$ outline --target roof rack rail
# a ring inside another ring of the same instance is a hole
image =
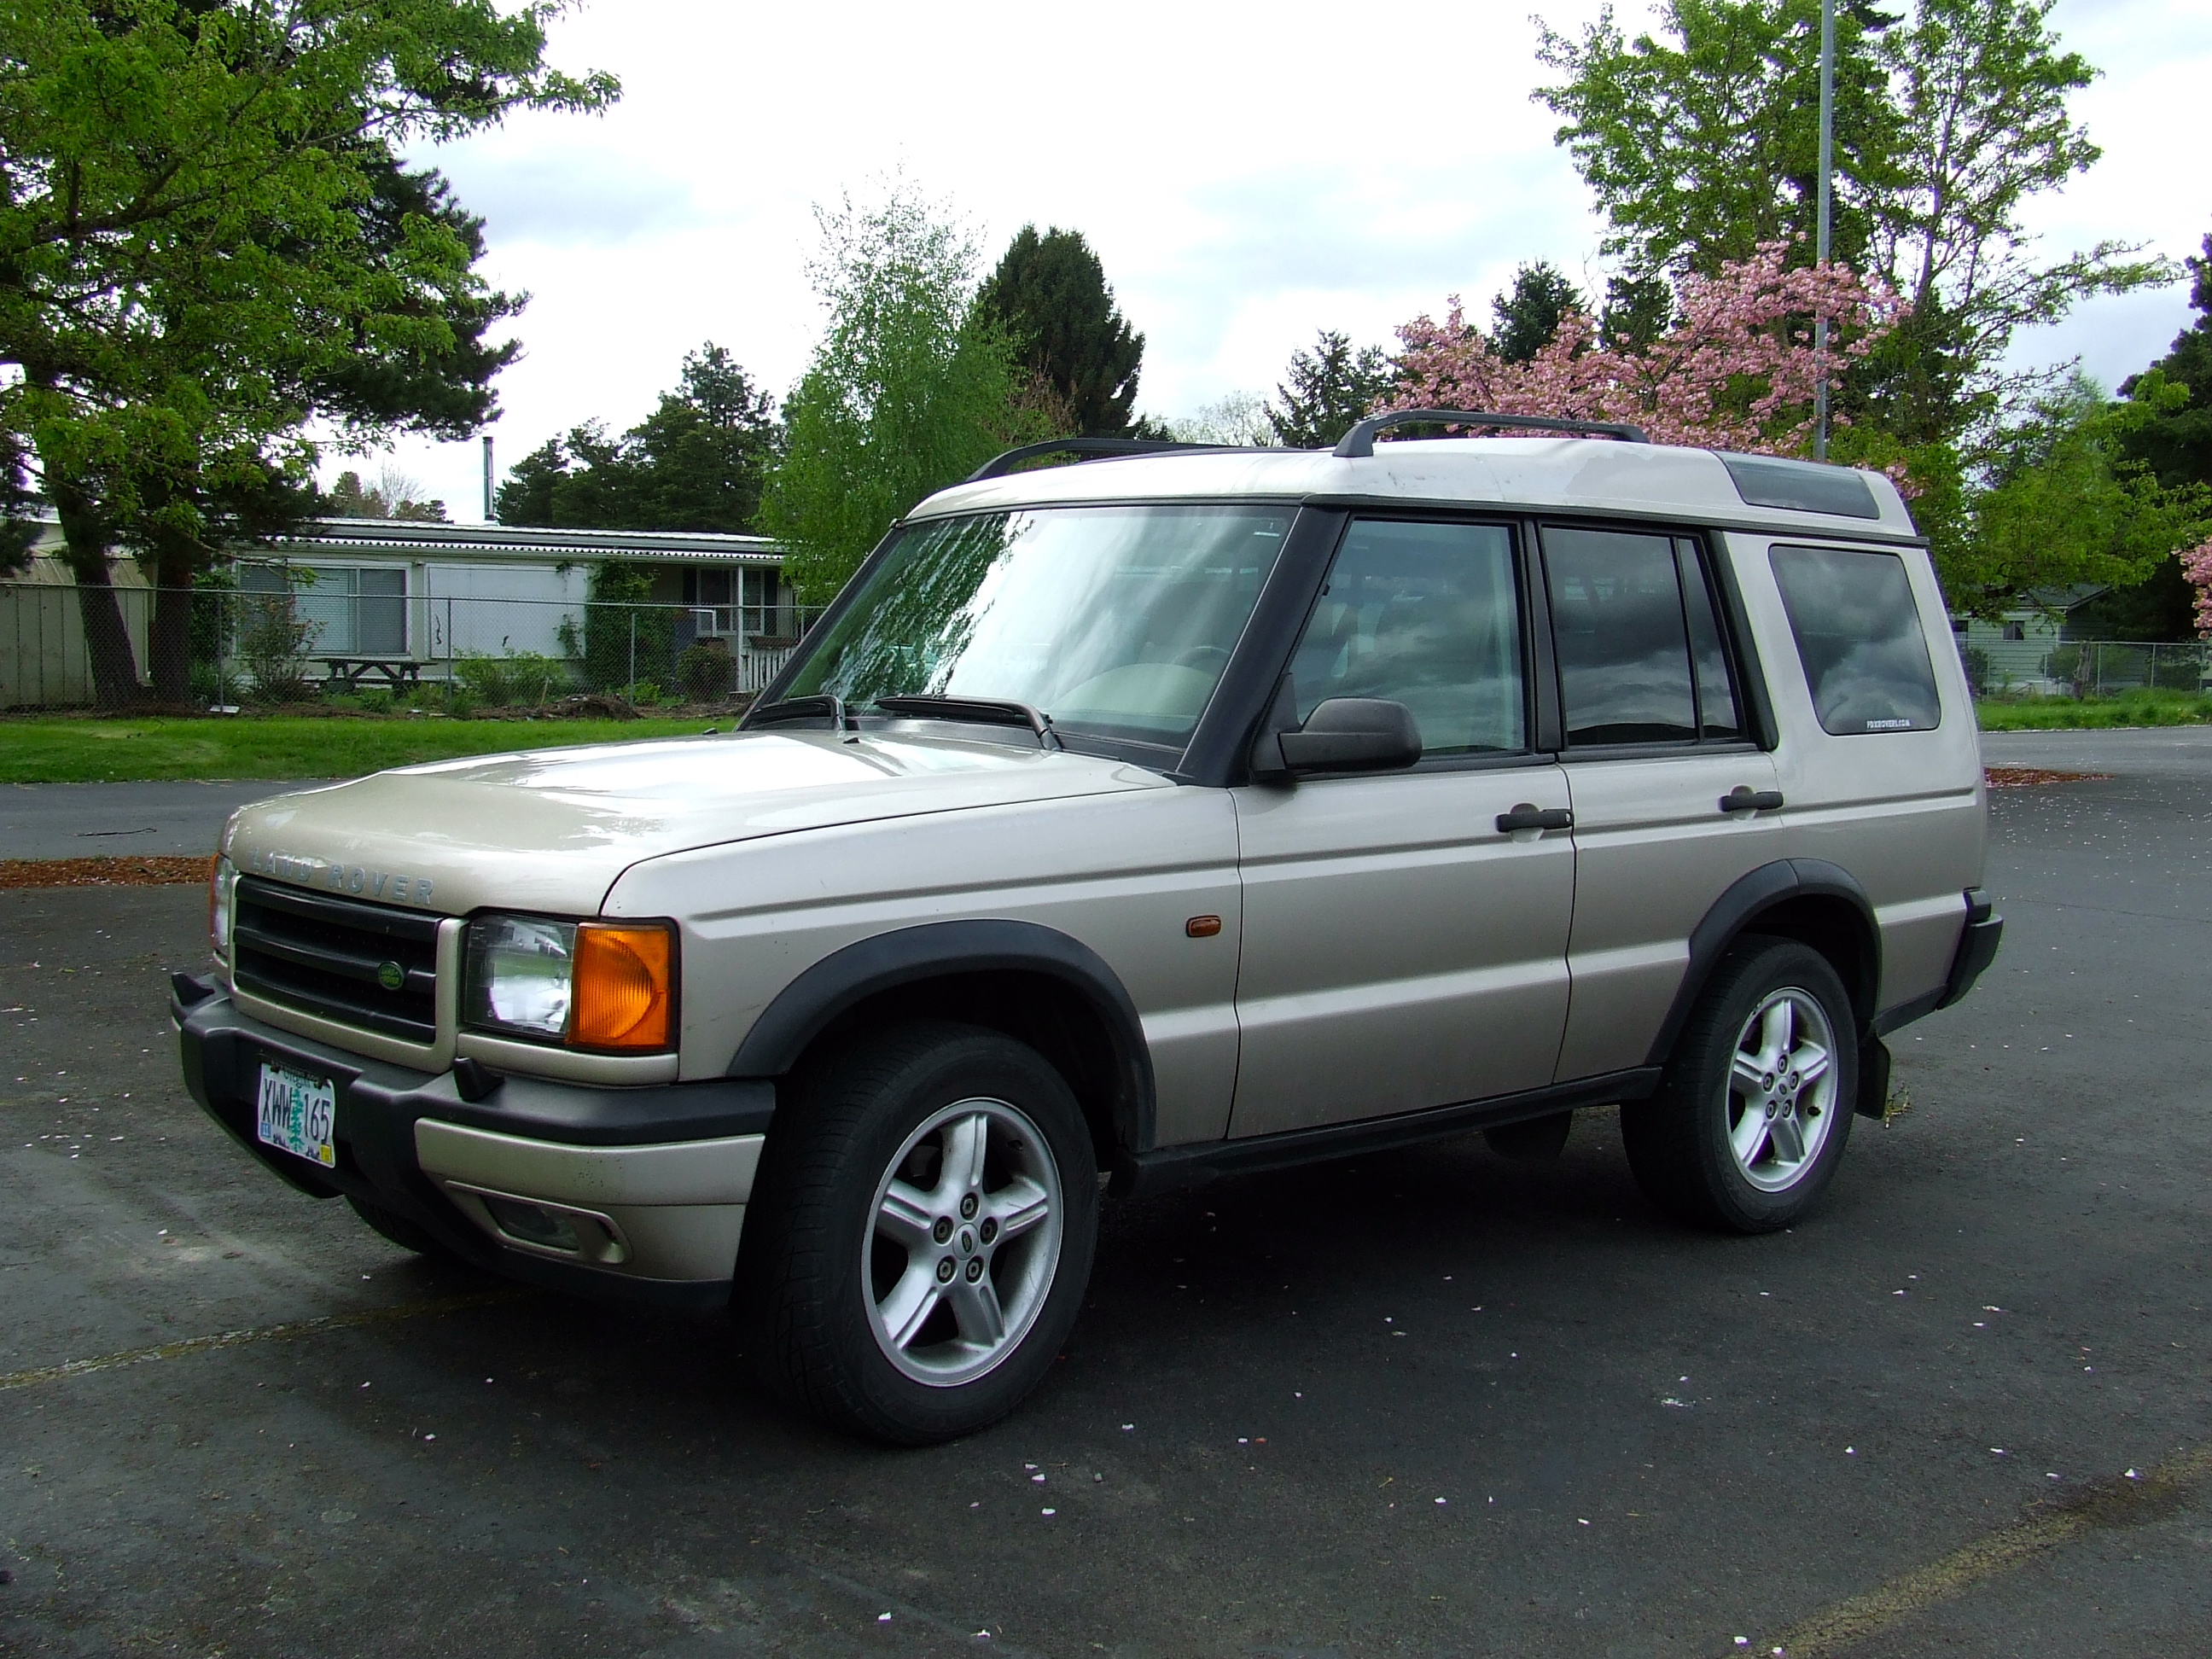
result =
[[[1608,437],[1628,442],[1650,443],[1644,428],[1627,423],[1583,421],[1462,410],[1424,409],[1401,411],[1370,417],[1352,426],[1334,448],[1333,454],[1339,459],[1362,459],[1372,457],[1376,434],[1401,424],[1443,422]]]
[[[1019,461],[1043,455],[1069,453],[1087,458],[1127,457],[1176,451],[1220,452],[1245,447],[1185,442],[1170,440],[1072,436],[1018,447],[1000,454],[971,473],[963,483],[972,483],[1006,475]]]

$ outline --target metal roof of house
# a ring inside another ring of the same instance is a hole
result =
[[[693,532],[580,530],[340,517],[305,520],[297,532],[272,538],[264,547],[241,549],[237,556],[250,560],[261,551],[301,558],[368,554],[413,558],[441,557],[477,561],[588,562],[614,557],[647,558],[665,562],[781,565],[784,554],[779,543],[764,537]],[[49,507],[33,514],[40,527],[34,550],[42,555],[58,551],[63,542],[58,519]]]
[[[697,532],[582,530],[397,520],[326,518],[307,520],[295,532],[271,539],[270,549],[293,557],[375,555],[492,562],[512,561],[585,562],[618,557],[687,563],[781,564],[784,555],[780,544],[769,538]]]

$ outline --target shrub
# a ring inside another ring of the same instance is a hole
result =
[[[1990,679],[1990,660],[1987,650],[1978,647],[1967,647],[1961,651],[1961,659],[1966,677],[1973,696],[1981,697],[1986,694]]]
[[[2159,652],[2154,672],[2154,684],[2158,688],[2194,692],[2200,688],[2204,677],[2205,664],[2199,651],[2178,645],[2162,647]]]
[[[264,703],[310,701],[316,693],[306,677],[305,653],[319,626],[299,618],[288,593],[240,595],[239,649],[254,700]]]
[[[726,649],[697,642],[683,651],[678,661],[678,678],[687,697],[693,702],[718,702],[731,694],[735,663]]]
[[[501,657],[480,656],[458,659],[453,672],[462,687],[483,706],[503,707],[523,703],[536,705],[566,691],[570,682],[567,665],[560,659],[534,653],[509,653]]]
[[[235,702],[240,688],[232,676],[219,663],[194,661],[190,667],[190,695],[195,703],[204,707],[227,706]]]

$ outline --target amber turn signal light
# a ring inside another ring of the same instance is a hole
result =
[[[1194,939],[1212,937],[1218,934],[1222,930],[1222,919],[1217,915],[1205,915],[1191,917],[1187,921],[1185,931],[1188,936]]]
[[[586,922],[577,927],[573,982],[573,1010],[568,1040],[572,1046],[604,1049],[656,1050],[670,1047],[674,1023],[673,943],[671,930],[664,926],[613,925]]]

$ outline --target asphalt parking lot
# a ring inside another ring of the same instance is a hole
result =
[[[2005,951],[1973,998],[1900,1034],[1896,1074],[1911,1104],[1887,1127],[1859,1121],[1838,1183],[1811,1223],[1763,1241],[1694,1236],[1662,1223],[1637,1194],[1607,1115],[1586,1113],[1556,1164],[1508,1164],[1474,1139],[1112,1207],[1089,1309],[1054,1378],[1018,1417],[963,1444],[897,1454],[833,1438],[760,1398],[744,1381],[743,1332],[578,1304],[426,1264],[266,1177],[204,1121],[179,1086],[160,970],[200,958],[204,899],[192,888],[28,890],[0,894],[0,1650],[54,1654],[1253,1655],[2212,1654],[2212,1341],[2206,1315],[2212,1130],[2204,969],[2212,948],[2212,732],[1993,738],[1989,759],[2115,775],[1997,794],[1990,884],[2009,921]]]

